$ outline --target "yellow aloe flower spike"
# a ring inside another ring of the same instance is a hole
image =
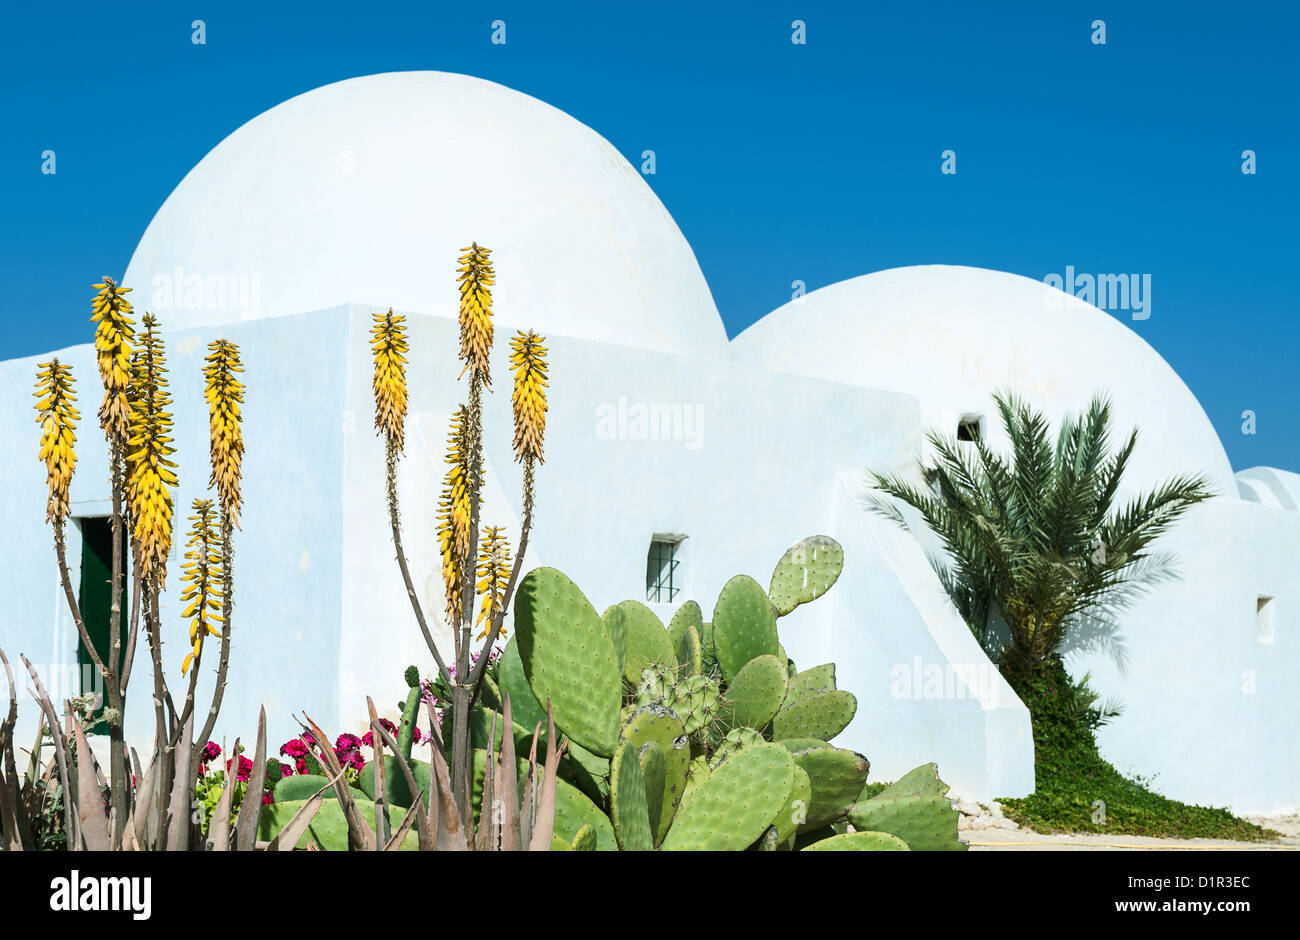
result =
[[[210,499],[195,499],[192,508],[196,514],[188,518],[192,524],[182,576],[183,589],[181,599],[186,605],[181,616],[189,622],[189,633],[192,649],[182,663],[182,675],[186,674],[192,662],[199,657],[206,635],[221,636],[216,626],[223,618],[213,611],[220,610],[223,578],[220,542],[213,503]]]
[[[468,562],[471,509],[470,504],[471,494],[468,477],[468,460],[466,412],[462,405],[453,415],[448,438],[448,450],[445,462],[449,465],[439,503],[438,519],[439,523],[438,536],[447,600],[447,624],[458,624],[463,613],[461,580]]]
[[[210,428],[210,485],[216,489],[220,508],[229,525],[237,526],[242,504],[241,490],[243,443],[241,424],[241,405],[243,401],[244,386],[236,376],[243,372],[238,345],[219,338],[210,343],[203,370],[205,378],[205,398],[209,406]]]
[[[475,591],[483,597],[476,624],[482,628],[477,639],[485,639],[493,618],[505,603],[505,593],[511,571],[511,552],[508,540],[503,533],[504,527],[484,526],[476,572],[479,579]],[[507,631],[503,627],[499,634],[504,637]]]
[[[128,436],[131,416],[129,393],[131,374],[130,362],[134,337],[134,322],[129,316],[133,308],[124,296],[132,289],[119,287],[110,276],[104,276],[102,282],[93,286],[98,292],[92,303],[92,322],[97,324],[94,342],[98,367],[105,392],[99,412],[100,423],[108,437],[121,439]]]
[[[376,407],[375,427],[398,452],[404,449],[404,423],[407,412],[406,354],[409,350],[403,316],[395,316],[390,308],[387,314],[373,314],[374,325],[371,330],[374,361],[373,389]]]
[[[494,273],[490,258],[491,251],[474,243],[468,248],[462,249],[465,253],[460,259],[459,278],[461,298],[459,312],[460,342],[460,358],[465,361],[465,369],[470,369],[481,378],[484,386],[490,388],[489,358],[493,339],[493,329],[490,288],[494,281]]]
[[[126,460],[126,496],[133,527],[133,538],[139,546],[142,574],[147,578],[156,578],[159,586],[165,585],[167,555],[171,546],[173,522],[173,496],[170,488],[178,485],[173,463],[172,415],[167,409],[171,402],[166,375],[164,349],[155,318],[146,312],[142,322],[144,328],[140,348],[133,353],[130,361],[132,402]]]
[[[518,462],[530,457],[543,464],[543,442],[546,422],[547,402],[546,396],[547,378],[546,348],[543,344],[545,339],[531,331],[519,331],[512,339],[510,361],[514,377],[512,400],[515,433],[512,445]]]
[[[47,362],[38,364],[38,370],[35,396],[39,399],[35,407],[38,412],[37,422],[42,426],[42,433],[38,458],[46,463],[48,492],[47,505],[47,521],[59,523],[70,515],[69,490],[76,463],[75,448],[75,423],[81,416],[72,403],[76,401],[73,376],[69,367],[55,358]]]

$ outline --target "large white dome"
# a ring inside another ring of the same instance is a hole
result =
[[[183,180],[155,216],[132,258],[123,282],[134,289],[136,306],[155,312],[169,329],[304,312],[356,301],[439,315],[456,314],[456,258],[473,240],[492,249],[497,273],[494,309],[501,325],[673,352],[725,357],[727,336],[693,252],[667,211],[637,171],[602,137],[546,103],[487,81],[446,72],[403,72],[353,78],[297,96],[246,123],[214,148]]]
[[[1015,274],[962,266],[928,265],[891,269],[839,282],[811,293],[768,314],[731,342],[735,359],[770,369],[913,394],[920,400],[924,426],[952,436],[963,417],[982,415],[986,438],[997,447],[1004,443],[991,393],[1003,387],[1018,392],[1055,423],[1064,412],[1078,412],[1096,390],[1111,396],[1115,447],[1134,425],[1139,428],[1138,444],[1125,476],[1126,487],[1146,486],[1175,474],[1201,472],[1223,497],[1236,498],[1238,491],[1226,453],[1203,409],[1173,369],[1137,333],[1094,306],[1043,283]]]

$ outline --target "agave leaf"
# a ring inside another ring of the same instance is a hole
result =
[[[417,801],[409,808],[402,822],[392,835],[388,842],[383,846],[383,851],[395,851],[400,849],[405,838],[410,831],[418,816],[419,810],[419,805]]]
[[[441,737],[435,735],[432,748],[431,761],[433,766],[432,787],[437,790],[439,803],[436,825],[437,838],[435,848],[440,851],[468,851],[467,837],[462,824],[462,819],[451,790],[449,770],[442,749]]]
[[[60,727],[55,710],[41,681],[39,675],[25,655],[19,655],[35,685],[35,691],[28,689],[29,693],[39,704],[52,736],[61,785],[65,794],[64,803],[65,830],[68,835],[69,845],[80,845],[80,840],[78,820],[73,811],[73,801],[69,795],[73,792],[69,781],[67,745]],[[40,740],[38,736],[38,750]]]
[[[337,756],[329,745],[329,738],[305,712],[303,716],[308,724],[321,754],[325,759],[330,772],[334,775],[333,785],[348,824],[349,834],[349,849],[354,850],[374,850],[377,844],[376,836],[360,813],[349,787],[343,781],[344,773]]]
[[[387,785],[385,768],[383,736],[373,737],[374,743],[375,791],[374,809],[376,825],[375,830],[375,849],[379,850],[389,842],[391,833],[388,815]],[[372,732],[376,732],[381,728],[372,697],[366,696]]]
[[[385,742],[394,752],[396,763],[404,775],[410,793],[413,794],[412,807],[417,809],[416,826],[420,851],[432,851],[436,844],[436,834],[430,823],[429,813],[424,802],[424,793],[418,786],[409,764],[391,734],[380,726],[379,733]]]
[[[130,850],[143,850],[149,848],[148,839],[148,816],[153,808],[154,795],[160,770],[158,754],[156,750],[147,772],[141,775],[138,757],[133,749],[132,753],[136,770],[136,779],[138,783],[134,804],[128,815],[125,831],[127,835],[127,845]]]
[[[497,825],[496,821],[497,815],[495,806],[496,796],[495,782],[498,756],[495,751],[497,713],[493,711],[491,731],[488,739],[483,788],[478,826],[474,837],[474,847],[476,851],[494,850],[499,845],[496,837]],[[508,731],[502,737],[510,737]]]
[[[513,726],[511,705],[508,692],[503,692],[503,726],[506,731],[502,736],[502,751],[497,770],[497,798],[504,801],[504,811],[499,829],[499,845],[501,851],[519,851],[519,794],[516,757],[513,734],[509,733]]]
[[[559,762],[565,748],[561,746],[557,751],[555,744],[555,724],[550,698],[547,700],[547,717],[548,729],[546,745],[547,751],[545,774],[541,786],[541,790],[529,851],[549,851],[554,834],[554,819],[556,807],[556,779]]]
[[[109,851],[111,843],[109,824],[104,812],[103,801],[98,784],[95,761],[85,737],[84,731],[75,716],[71,716],[77,755],[77,808],[84,848],[89,851]]]
[[[206,851],[230,851],[230,819],[234,792],[237,780],[238,756],[240,752],[240,739],[236,738],[232,749],[228,752],[232,755],[221,796],[210,820],[206,845]],[[249,801],[251,790],[246,790],[245,802]]]
[[[258,733],[252,771],[245,792],[245,796],[235,823],[234,831],[235,849],[239,851],[252,851],[255,845],[258,823],[261,813],[262,801],[261,796],[265,788],[267,764],[266,751],[265,710],[263,706],[259,711]]]

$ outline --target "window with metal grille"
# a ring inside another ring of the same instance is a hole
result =
[[[682,539],[678,537],[656,536],[651,541],[647,558],[646,581],[647,603],[664,604],[672,603],[682,588],[683,582],[679,552]]]

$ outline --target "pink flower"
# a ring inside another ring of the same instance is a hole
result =
[[[273,804],[273,799],[271,794],[268,793],[263,795],[262,801],[263,805],[269,805]]]
[[[293,739],[283,744],[280,750],[280,754],[298,759],[305,757],[309,752],[308,744],[302,739]]]
[[[280,764],[281,778],[291,776],[294,774],[294,768],[286,764]]]
[[[209,741],[204,747],[201,753],[201,758],[204,763],[209,763],[221,754],[221,749],[214,741]]]

